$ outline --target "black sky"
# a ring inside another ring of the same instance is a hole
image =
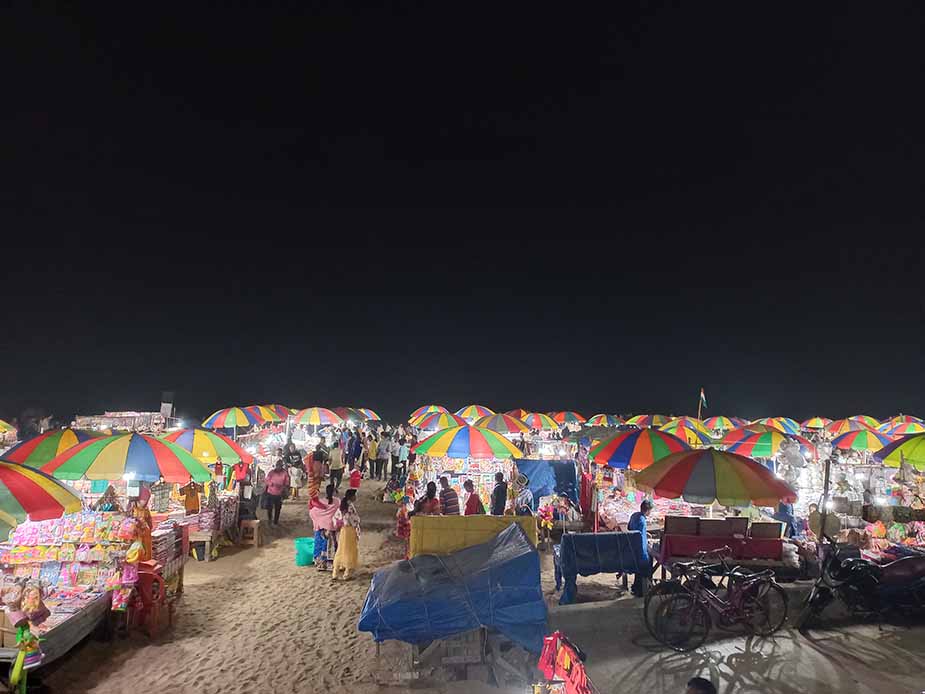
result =
[[[175,389],[181,412],[200,417],[221,406],[259,402],[370,406],[397,420],[422,402],[594,411],[691,413],[703,385],[713,412],[745,416],[925,413],[923,208],[925,13],[919,4],[687,3],[464,4],[400,2],[186,6],[173,15],[134,5],[22,5],[8,14],[17,37],[5,43],[4,169],[7,174],[0,207],[4,309],[0,342],[0,418],[37,404],[57,414],[156,406],[161,389]]]

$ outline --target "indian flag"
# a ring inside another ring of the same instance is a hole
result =
[[[700,390],[700,401],[704,408],[707,408],[707,401],[705,395],[704,389],[702,387]]]

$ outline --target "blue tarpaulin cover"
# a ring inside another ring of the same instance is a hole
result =
[[[529,480],[528,486],[534,497],[534,512],[538,509],[540,497],[544,496],[565,493],[577,508],[579,504],[575,466],[574,460],[557,460],[521,459],[516,461],[518,472],[523,473]]]
[[[648,572],[650,564],[642,559],[642,534],[636,530],[626,532],[590,533],[583,534],[567,533],[562,536],[559,559],[562,576],[565,580],[565,587],[559,604],[568,604],[574,601],[577,589],[576,582],[577,575],[588,576],[600,573],[617,573],[635,574],[641,571]]]
[[[540,584],[539,555],[518,524],[511,524],[488,542],[467,548],[446,556],[424,555],[398,562],[374,573],[358,625],[359,630],[372,633],[376,641],[395,640],[418,644],[459,634],[484,626],[495,629],[530,652],[539,654],[546,631],[547,611]]]

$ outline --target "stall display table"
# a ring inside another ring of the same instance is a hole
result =
[[[219,539],[220,533],[214,530],[202,530],[198,529],[194,530],[191,529],[189,533],[189,542],[204,542],[204,561],[211,561],[211,553],[212,545]]]
[[[729,546],[732,560],[762,560],[781,561],[783,553],[783,541],[778,538],[743,538],[665,534],[661,539],[659,558],[664,571],[674,560],[695,558],[699,552],[707,552],[716,550]]]
[[[107,619],[110,612],[111,600],[111,593],[106,592],[97,595],[88,601],[78,610],[59,623],[46,631],[40,631],[41,643],[41,649],[44,655],[42,666],[47,665],[67,653],[75,646],[94,631],[100,623]]]
[[[557,551],[557,586],[560,571],[565,584],[559,604],[564,605],[574,602],[577,592],[577,575],[588,576],[600,573],[612,573],[635,574],[641,572],[648,574],[650,564],[643,559],[642,536],[638,531],[624,532],[568,534],[563,535]]]

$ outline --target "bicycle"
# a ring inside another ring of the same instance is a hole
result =
[[[787,620],[788,600],[786,592],[775,582],[773,569],[746,575],[730,573],[725,597],[719,595],[711,580],[704,581],[706,564],[701,560],[675,565],[672,573],[681,576],[681,590],[668,598],[656,609],[653,622],[654,637],[672,649],[682,652],[695,649],[705,641],[713,624],[712,612],[716,613],[722,627],[744,626],[754,634],[768,636],[779,630]],[[729,548],[717,551],[728,556]]]
[[[673,565],[675,570],[680,572],[679,577],[653,582],[645,596],[643,612],[643,616],[646,628],[652,637],[658,639],[654,627],[654,617],[659,607],[673,595],[684,592],[684,583],[689,579],[686,574],[686,568],[696,562],[703,565],[703,575],[698,579],[705,583],[705,587],[712,588],[721,593],[728,592],[728,582],[752,574],[749,570],[738,567],[730,567],[727,561],[728,552],[723,553],[726,548],[718,550],[702,551],[698,553],[694,562],[678,562]],[[703,561],[710,556],[718,556],[718,563],[707,564]],[[719,584],[715,583],[715,579],[719,579]]]

